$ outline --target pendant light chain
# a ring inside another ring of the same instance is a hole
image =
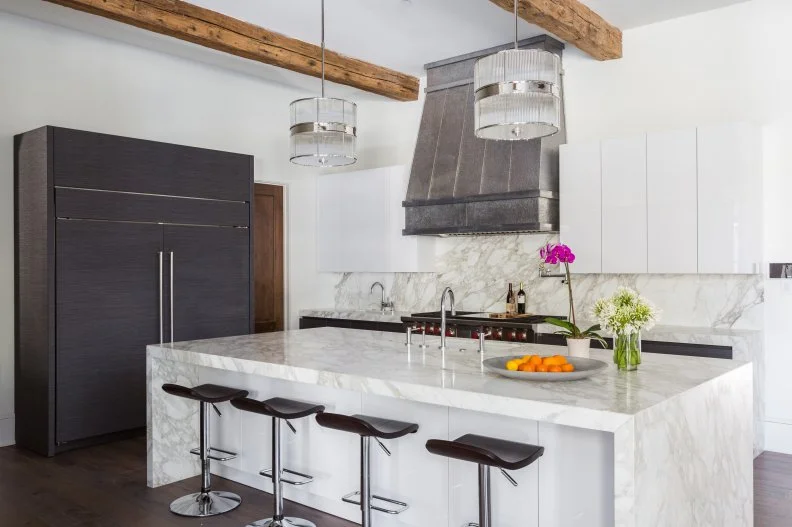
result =
[[[325,96],[325,5],[324,0],[321,0],[321,97],[324,98]]]
[[[514,0],[514,10],[515,24],[515,28],[514,49],[517,50],[518,48],[518,1],[520,0]]]

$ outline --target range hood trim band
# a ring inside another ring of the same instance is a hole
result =
[[[552,224],[540,223],[532,223],[530,224],[523,224],[492,226],[489,230],[485,231],[477,227],[471,228],[462,227],[454,228],[436,228],[414,229],[403,229],[402,234],[406,236],[415,235],[422,235],[443,237],[456,236],[491,235],[502,235],[532,233],[540,233],[545,234],[552,231],[556,226]]]
[[[438,205],[461,204],[468,203],[492,201],[501,201],[518,200],[528,198],[538,198],[559,199],[559,192],[546,190],[532,190],[526,191],[481,195],[468,196],[462,197],[452,197],[438,198],[426,200],[405,200],[401,203],[403,207],[418,207]]]

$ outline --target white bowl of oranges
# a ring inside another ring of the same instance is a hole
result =
[[[546,382],[551,381],[567,381],[583,379],[595,374],[607,368],[607,364],[600,360],[559,355],[550,356],[530,355],[489,358],[484,361],[484,366],[490,371],[506,377],[526,380]]]

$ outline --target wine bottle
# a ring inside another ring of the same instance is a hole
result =
[[[520,288],[517,294],[517,314],[526,314],[526,296],[525,292],[523,288],[523,282],[520,282]]]
[[[508,290],[506,298],[506,314],[514,314],[516,311],[516,302],[515,295],[513,291],[513,284],[509,282]]]

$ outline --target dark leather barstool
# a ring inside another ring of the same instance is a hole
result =
[[[357,434],[361,437],[360,490],[346,495],[341,499],[346,502],[359,505],[362,513],[362,527],[371,527],[371,511],[374,510],[390,514],[399,514],[408,508],[407,503],[371,494],[370,485],[370,439],[374,439],[388,456],[392,455],[379,439],[396,439],[415,432],[419,429],[418,424],[362,415],[345,415],[329,413],[323,413],[316,416],[318,423],[324,427]],[[397,508],[388,508],[371,504],[373,499],[397,506]],[[360,495],[359,502],[352,497]]]
[[[221,415],[215,404],[229,401],[247,396],[248,392],[244,390],[211,384],[205,384],[190,388],[173,384],[165,384],[161,387],[166,393],[200,402],[200,446],[191,450],[192,454],[200,456],[201,462],[202,485],[200,493],[195,493],[179,498],[171,503],[170,510],[177,515],[192,517],[204,517],[218,515],[234,509],[241,503],[241,497],[233,493],[211,490],[210,460],[227,461],[235,458],[238,454],[228,451],[210,447],[209,418],[209,406],[213,407],[217,413]]]
[[[301,418],[323,412],[325,406],[282,398],[274,398],[263,401],[259,401],[248,398],[240,398],[230,402],[236,409],[272,417],[272,468],[268,470],[261,470],[260,475],[268,477],[273,481],[274,512],[273,517],[250,523],[247,527],[316,527],[314,523],[304,519],[292,517],[284,517],[283,508],[282,483],[297,485],[303,485],[311,482],[313,477],[305,474],[282,468],[281,459],[281,444],[280,439],[281,421],[285,421],[293,433],[297,432],[288,420]],[[282,473],[287,473],[302,479],[282,479]]]
[[[518,470],[531,464],[543,455],[544,448],[539,446],[503,440],[490,437],[469,434],[452,441],[432,439],[426,443],[427,451],[437,455],[477,463],[479,467],[479,523],[470,523],[469,526],[492,527],[491,511],[490,467],[497,467],[513,486],[518,484],[505,470]]]

